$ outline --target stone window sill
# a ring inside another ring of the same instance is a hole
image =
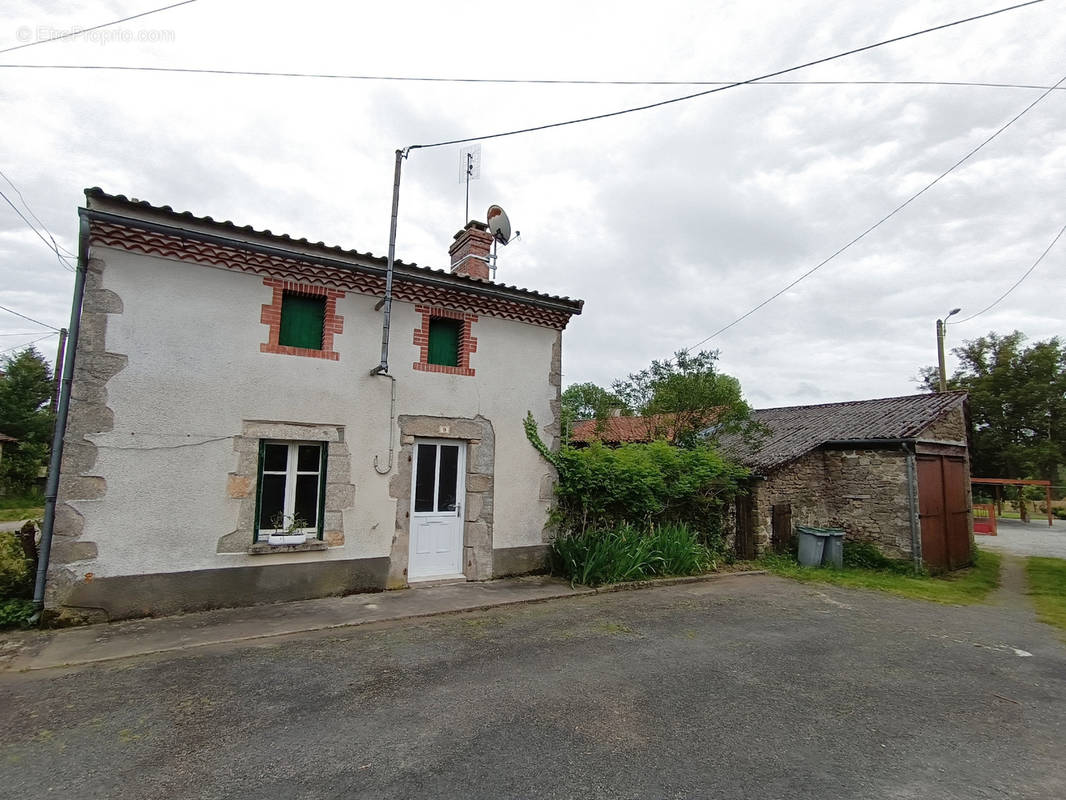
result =
[[[246,552],[250,555],[259,555],[277,553],[290,553],[299,552],[322,551],[327,550],[329,546],[325,541],[315,539],[300,544],[278,545],[271,545],[266,542],[258,542],[250,546]]]

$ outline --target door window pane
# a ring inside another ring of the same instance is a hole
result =
[[[318,489],[319,477],[317,473],[306,475],[297,475],[294,508],[294,516],[302,520],[301,527],[312,528],[317,526],[317,515],[319,494]]]
[[[264,474],[262,478],[261,491],[259,528],[264,530],[280,527],[276,524],[283,512],[285,492],[285,474]]]
[[[265,444],[264,463],[263,470],[269,472],[285,472],[287,467],[288,446],[283,444]]]
[[[439,491],[439,495],[437,511],[456,511],[457,476],[459,447],[454,445],[440,445]]]
[[[434,480],[436,473],[436,445],[426,444],[419,444],[417,454],[417,471],[415,483],[415,495],[414,512],[432,512],[434,508]]]

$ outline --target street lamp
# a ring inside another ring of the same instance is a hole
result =
[[[947,385],[944,344],[945,334],[946,320],[952,316],[959,313],[962,308],[955,308],[942,319],[936,319],[936,329],[938,353],[939,377],[939,392],[947,392]]]

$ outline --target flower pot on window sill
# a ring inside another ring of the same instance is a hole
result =
[[[307,533],[277,534],[271,533],[268,538],[268,544],[274,546],[304,544],[307,540]]]

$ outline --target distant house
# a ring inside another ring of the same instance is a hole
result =
[[[570,446],[583,447],[597,440],[610,448],[629,443],[648,443],[658,438],[669,439],[674,435],[673,422],[670,415],[653,415],[648,417],[632,416],[610,416],[602,420],[578,420],[573,425],[570,438]]]
[[[731,525],[738,553],[747,557],[771,548],[786,548],[795,524],[844,528],[847,539],[869,541],[888,556],[913,560],[933,570],[955,569],[970,564],[972,533],[967,397],[963,391],[828,404],[756,410],[753,417],[769,429],[769,435],[754,447],[728,436],[722,444],[755,472],[750,495],[739,499]]]
[[[89,255],[45,602],[63,614],[102,613],[114,618],[334,595],[439,580],[478,580],[533,570],[544,562],[554,474],[525,438],[523,422],[528,408],[551,443],[559,441],[562,332],[583,302],[492,282],[487,264],[493,240],[484,223],[470,222],[449,246],[450,272],[396,261],[392,290],[390,367],[381,371],[386,258],[196,216],[91,189],[82,215],[82,251]]]

